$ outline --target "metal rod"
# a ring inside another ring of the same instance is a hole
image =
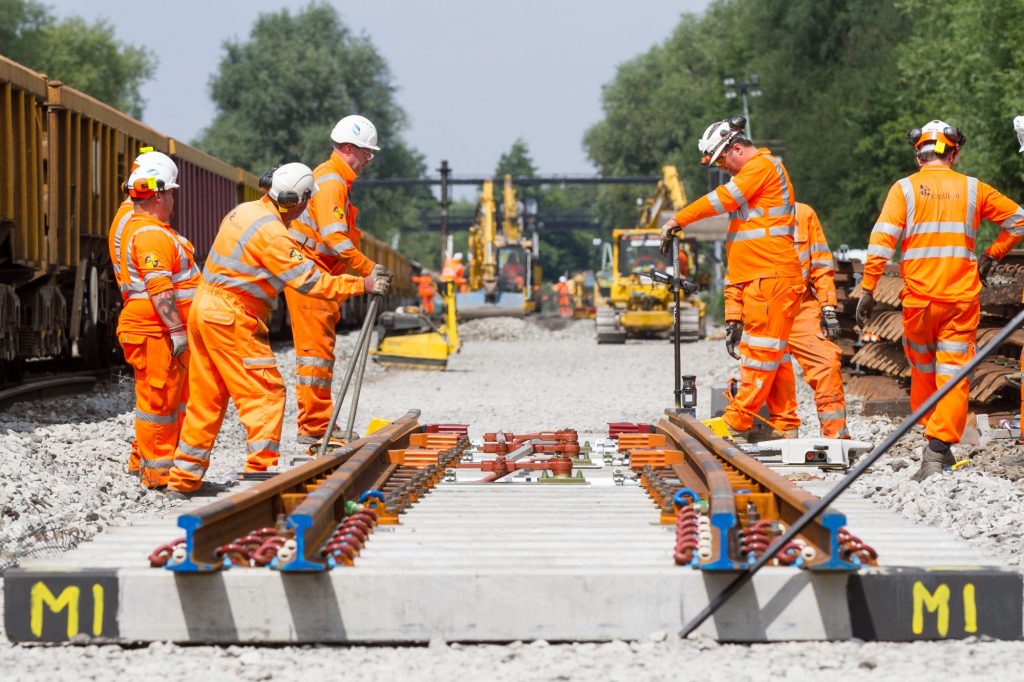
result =
[[[345,375],[339,388],[331,418],[321,443],[318,456],[322,457],[326,455],[330,438],[335,426],[355,368],[355,354],[348,365]],[[364,337],[368,336],[371,323],[371,316],[375,319],[380,297],[371,294],[372,299],[356,342],[356,349],[362,346]]]
[[[989,354],[1007,340],[1014,331],[1024,324],[1024,310],[1021,310],[1000,332],[948,381],[925,401],[851,471],[821,498],[816,505],[806,512],[766,549],[764,553],[744,572],[739,575],[723,590],[712,599],[706,607],[681,630],[680,636],[686,638],[747,583],[751,580],[756,573],[771,560],[780,549],[792,540],[826,508],[830,505],[858,478],[904,435],[948,393],[970,374]]]
[[[439,170],[440,174],[440,209],[441,213],[440,226],[440,259],[439,264],[443,266],[446,255],[448,232],[449,234],[449,212],[450,208],[449,193],[449,187],[450,169],[447,160],[442,160]]]
[[[674,262],[673,281],[672,286],[674,297],[673,323],[674,331],[674,404],[677,409],[682,407],[681,365],[680,316],[680,290],[681,280],[679,248],[679,236],[673,236],[672,246],[674,252],[673,256]]]
[[[356,370],[355,379],[356,383],[353,392],[347,426],[344,437],[346,443],[352,439],[353,432],[360,394],[369,352],[369,347],[372,335],[368,333],[363,340],[363,344],[357,351],[358,355],[357,360],[359,364]],[[376,309],[368,312],[367,317],[371,319],[370,329],[372,330],[376,315]]]
[[[580,175],[556,175],[552,176],[513,176],[512,181],[515,186],[533,186],[569,184],[576,185],[611,184],[648,184],[655,183],[661,180],[661,176],[612,176],[608,177]],[[360,180],[359,187],[395,187],[428,186],[441,184],[441,178],[430,177],[426,178],[381,178]],[[493,177],[479,177],[448,177],[447,185],[480,185]]]

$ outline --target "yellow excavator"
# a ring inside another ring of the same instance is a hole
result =
[[[644,203],[636,227],[614,230],[595,291],[596,313],[596,339],[599,344],[622,344],[629,338],[669,338],[673,325],[673,295],[668,285],[652,282],[648,274],[652,267],[664,271],[674,266],[674,258],[660,255],[660,225],[669,213],[675,213],[687,204],[685,194],[676,167],[665,166],[655,194]],[[680,340],[691,341],[706,337],[706,305],[695,295],[687,295],[680,300]],[[696,265],[696,240],[684,239],[681,243],[680,262],[684,275],[688,275],[691,264]]]
[[[445,322],[442,328],[438,328],[427,314],[421,311],[398,311],[381,313],[377,321],[376,329],[378,340],[377,347],[369,352],[378,364],[397,367],[442,370],[446,368],[448,357],[459,350],[461,346],[458,334],[456,304],[453,281],[443,281],[438,284],[445,306]]]
[[[469,230],[469,264],[467,281],[468,291],[456,294],[460,320],[496,316],[522,316],[536,311],[541,274],[537,245],[522,236],[521,215],[510,175],[506,175],[504,181],[501,232],[498,231],[493,180],[484,181],[477,208],[475,223]]]

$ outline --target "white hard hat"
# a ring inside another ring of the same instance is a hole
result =
[[[332,141],[339,144],[349,143],[359,147],[379,151],[377,130],[373,123],[368,119],[360,115],[350,115],[341,119],[332,130],[331,137]]]
[[[715,122],[708,127],[697,144],[702,155],[701,162],[705,166],[713,164],[730,145],[738,138],[743,138],[746,121],[742,116],[734,116],[729,119]]]
[[[559,277],[559,281],[560,283],[564,283],[567,282],[567,279],[565,275]]]
[[[309,199],[312,194],[314,183],[313,173],[309,167],[301,163],[294,162],[283,164],[274,171],[268,195],[278,206],[289,208]]]
[[[128,193],[135,198],[147,198],[155,192],[179,188],[176,182],[178,171],[176,164],[170,157],[160,152],[146,152],[137,157],[130,175],[126,184]]]
[[[456,252],[453,256],[453,260],[459,261],[463,260],[463,254],[460,252]]]
[[[1019,152],[1024,152],[1024,115],[1021,115],[1014,118],[1013,122],[1015,131],[1017,135],[1018,141],[1021,144]]]
[[[930,121],[922,127],[912,129],[908,134],[908,141],[916,148],[919,154],[929,151],[935,151],[942,154],[947,146],[958,148],[965,143],[966,138],[959,128],[955,128],[944,121],[936,119]]]

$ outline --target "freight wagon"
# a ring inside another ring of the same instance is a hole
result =
[[[109,262],[107,235],[112,217],[124,197],[120,187],[139,149],[147,146],[170,155],[178,165],[180,189],[171,224],[195,244],[197,261],[205,258],[222,218],[238,203],[260,197],[256,176],[161,133],[81,92],[0,56],[0,384],[19,380],[27,362],[47,358],[58,359],[70,367],[99,368],[120,360],[114,332],[122,303]],[[368,256],[390,268],[397,275],[388,306],[414,300],[410,262],[385,244],[365,234],[363,246]],[[361,296],[346,303],[342,324],[356,325],[366,306]],[[271,330],[280,333],[287,323],[282,296]]]

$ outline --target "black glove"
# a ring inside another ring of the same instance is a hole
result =
[[[737,347],[741,339],[743,327],[741,322],[737,321],[726,321],[726,339],[725,337],[727,351],[731,357],[738,360],[741,359],[737,351]]]
[[[857,323],[862,327],[866,327],[871,317],[875,302],[872,291],[863,291],[862,295],[858,302],[855,315]]]
[[[982,255],[978,261],[978,273],[982,286],[987,287],[988,285],[988,277],[994,267],[998,261],[987,254]]]
[[[823,334],[829,339],[834,341],[839,338],[841,334],[841,330],[834,306],[822,306],[821,311],[821,329]]]

